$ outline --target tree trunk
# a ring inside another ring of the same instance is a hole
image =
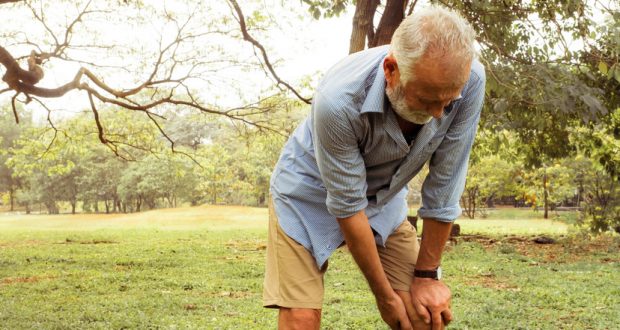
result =
[[[119,212],[121,211],[120,206],[120,201],[116,198],[118,197],[114,197],[113,202],[113,208],[112,212],[115,213],[116,213],[118,209],[118,213]]]
[[[71,204],[72,214],[75,215],[75,213],[77,201],[71,201],[70,204]]]
[[[543,182],[544,196],[544,219],[548,219],[548,193],[547,182],[548,178],[547,177],[546,166],[544,166]]]
[[[59,214],[59,210],[58,207],[54,201],[47,201],[49,202],[44,202],[46,209],[47,207],[48,213],[49,214]]]
[[[14,203],[15,197],[14,199],[15,190],[13,186],[14,185],[9,185],[9,190],[10,206],[10,210],[11,212],[14,211]]]
[[[264,206],[266,203],[266,195],[264,191],[260,194],[259,198],[258,203],[259,201],[259,206]]]
[[[472,214],[471,219],[473,219],[475,218],[476,208],[477,190],[477,188],[476,187],[474,195],[472,199],[472,203],[471,214]]]
[[[369,48],[389,44],[396,29],[405,17],[405,11],[408,0],[388,0],[386,4],[385,9],[382,16],[373,39],[369,44]]]
[[[368,37],[369,44],[374,38],[374,26],[373,22],[376,10],[381,0],[358,0],[357,3],[352,25],[353,25],[351,34],[349,54],[351,54],[365,49],[366,44],[366,40]]]
[[[105,199],[104,201],[105,211],[106,209],[105,213],[108,214],[109,214],[110,211],[110,207],[107,199]]]

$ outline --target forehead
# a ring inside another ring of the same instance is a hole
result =
[[[413,77],[407,84],[406,88],[418,96],[430,99],[447,99],[457,97],[464,86],[469,76],[471,66],[471,62],[468,63],[462,60],[446,58],[435,58],[423,57],[413,68]]]

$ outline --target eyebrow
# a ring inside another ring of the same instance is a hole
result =
[[[418,97],[420,98],[418,98],[421,102],[426,103],[430,103],[439,102],[442,100],[432,100]],[[462,95],[459,93],[460,94],[456,97],[450,100],[450,102],[452,102],[458,100],[462,98]]]

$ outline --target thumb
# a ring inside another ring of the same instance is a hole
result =
[[[424,324],[430,324],[430,314],[428,310],[423,305],[418,302],[414,302],[413,304],[419,317],[426,323]]]

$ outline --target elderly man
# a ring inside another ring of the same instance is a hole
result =
[[[482,65],[475,59],[474,32],[470,25],[456,13],[442,7],[432,6],[418,11],[404,20],[394,34],[391,45],[367,50],[346,57],[327,72],[315,93],[311,114],[296,130],[285,145],[271,180],[270,225],[263,299],[264,306],[279,308],[279,328],[319,329],[323,297],[323,276],[327,269],[329,256],[345,243],[368,282],[383,320],[393,329],[428,328],[440,329],[452,319],[450,308],[450,290],[441,280],[440,259],[453,222],[460,214],[459,200],[464,188],[468,159],[476,131],[484,96],[485,77]],[[424,219],[424,236],[419,246],[414,228],[405,220],[408,208],[406,204],[407,184],[422,168],[428,160],[430,170],[422,188],[422,206],[417,214]]]

